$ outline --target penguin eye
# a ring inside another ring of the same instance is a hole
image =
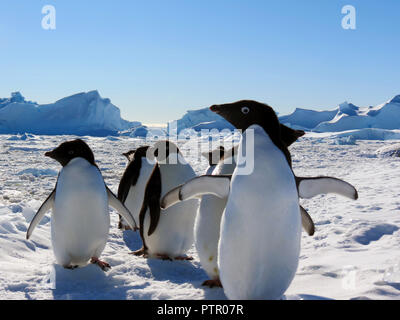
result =
[[[73,150],[69,150],[68,153],[69,155],[73,155],[74,153],[74,151]]]
[[[247,114],[251,111],[250,110],[248,107],[242,107],[241,112],[242,110],[242,113],[246,115]]]

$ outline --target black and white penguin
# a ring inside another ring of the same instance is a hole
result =
[[[281,129],[277,116],[271,107],[254,101],[240,101],[232,104],[214,106],[210,108],[244,132],[239,146],[237,164],[233,176],[207,176],[199,177],[168,193],[161,202],[162,207],[167,207],[176,202],[194,198],[207,194],[212,194],[221,198],[227,198],[227,204],[222,217],[218,255],[218,263],[221,282],[228,299],[279,299],[289,286],[295,274],[299,260],[301,226],[299,196],[310,197],[324,190],[331,190],[357,200],[357,191],[349,184],[337,179],[327,177],[309,178],[296,178],[292,171],[290,154],[284,142],[286,133]],[[254,149],[254,170],[249,174],[243,175],[240,170],[246,160],[243,155],[249,142]]]
[[[27,239],[29,239],[34,229],[44,216],[47,211],[52,210],[51,228],[52,242],[53,249],[57,262],[65,268],[73,268],[86,265],[89,260],[105,270],[111,267],[108,263],[98,260],[107,242],[110,227],[109,206],[117,210],[126,220],[131,227],[135,227],[136,224],[128,209],[121,203],[105,184],[100,171],[96,164],[93,153],[87,144],[79,139],[72,141],[64,142],[58,147],[45,155],[58,161],[62,166],[55,188],[40,208],[32,220],[27,232]]]
[[[193,232],[198,203],[197,199],[180,203],[166,210],[160,210],[160,198],[170,190],[195,177],[195,173],[191,166],[186,162],[176,145],[169,141],[160,141],[151,147],[143,147],[143,152],[146,148],[147,157],[137,156],[137,149],[131,164],[134,169],[128,168],[125,177],[127,181],[134,181],[134,175],[138,177],[134,190],[130,182],[129,193],[125,204],[135,215],[139,212],[139,228],[143,244],[143,248],[133,254],[172,260],[173,259],[191,259],[184,254],[193,246],[194,236]],[[140,158],[141,167],[133,164]],[[126,191],[118,194],[122,196],[129,192]],[[133,200],[129,202],[130,193]],[[146,173],[141,173],[145,167]],[[129,188],[120,187],[125,190]],[[151,173],[147,174],[151,168]]]
[[[155,165],[154,163],[150,163],[146,158],[146,154],[149,147],[147,146],[143,146],[133,150],[131,150],[123,154],[129,161],[126,169],[121,179],[118,190],[118,198],[130,211],[136,222],[139,221],[139,215],[143,202],[146,186],[153,172]],[[129,224],[120,216],[118,228],[126,230],[130,230]],[[133,230],[136,231],[138,227]]]

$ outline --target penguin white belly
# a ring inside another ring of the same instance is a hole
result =
[[[77,265],[84,265],[93,257],[99,257],[107,243],[110,221],[108,206],[108,199],[104,181],[98,169],[82,158],[75,158],[66,166],[61,170],[58,181],[56,191],[54,209],[52,217],[52,239],[53,249],[58,263],[64,266]]]
[[[226,294],[229,299],[279,299],[284,293],[292,281],[297,269],[300,249],[301,224],[297,191],[293,174],[283,154],[273,143],[263,129],[257,126],[251,126],[255,129],[254,162],[254,171],[249,175],[238,175],[236,169],[231,182],[231,190],[221,224],[221,234],[219,246],[219,259],[220,277]],[[239,168],[241,163],[242,151],[246,142],[246,131],[243,136],[239,151]]]
[[[220,234],[220,228],[222,215],[225,209],[227,199],[222,199],[212,195],[206,195],[201,198],[198,212],[196,216],[194,232],[195,232],[195,245],[202,267],[211,279],[215,280],[219,278],[218,261],[218,246]],[[236,164],[232,158],[232,164],[220,164],[207,170],[206,174],[213,175],[232,174],[236,166]]]
[[[199,203],[199,200],[189,200],[177,204],[165,210],[161,210],[159,221],[157,227],[152,235],[148,237],[148,232],[150,224],[150,215],[147,209],[144,221],[144,238],[150,255],[163,254],[173,257],[183,256],[193,245],[194,237],[194,222]],[[161,182],[161,197],[163,197],[167,192],[181,184],[195,177],[195,173],[189,164],[184,164],[166,165],[160,164]]]
[[[137,181],[135,185],[130,187],[128,195],[125,202],[125,206],[128,208],[135,220],[135,221],[139,221],[139,216],[143,201],[146,187],[148,181],[152,173],[154,168],[154,164],[150,164],[145,158],[142,158],[141,163],[142,161],[140,173]],[[123,222],[126,225],[125,219]]]

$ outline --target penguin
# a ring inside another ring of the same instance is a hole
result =
[[[217,262],[218,252],[218,247],[221,219],[227,200],[226,198],[222,199],[212,195],[205,195],[200,198],[200,203],[197,215],[196,215],[194,232],[195,236],[195,245],[202,267],[206,272],[210,279],[203,282],[201,285],[211,287],[222,287],[219,277],[219,271]],[[237,146],[227,150],[222,146],[220,146],[214,150],[201,154],[209,161],[209,167],[204,174],[208,175],[231,175],[236,167]],[[286,132],[286,139],[285,143],[289,146],[306,133],[301,130],[294,130],[280,123],[281,129]],[[313,235],[315,228],[312,220],[305,209],[301,207],[302,211],[302,219],[306,222],[304,226],[309,235]]]
[[[146,158],[146,154],[149,146],[143,146],[127,152],[123,154],[127,158],[129,162],[120,182],[118,189],[118,198],[130,211],[135,221],[139,221],[139,215],[142,205],[147,182],[152,174],[154,169],[154,164],[149,163]],[[130,230],[129,224],[120,216],[118,227],[119,229]],[[137,231],[139,227],[137,227],[132,231]]]
[[[232,175],[204,176],[192,180],[168,193],[161,201],[161,208],[167,208],[176,202],[196,198],[205,194],[212,194],[221,198],[227,198],[227,203],[222,217],[218,253],[218,265],[220,273],[220,280],[229,299],[280,299],[290,284],[296,273],[300,253],[301,227],[299,196],[311,197],[320,191],[314,187],[318,185],[324,190],[333,190],[354,199],[358,198],[357,190],[349,184],[337,179],[327,177],[307,178],[296,178],[292,170],[290,154],[284,142],[286,133],[281,128],[276,114],[270,106],[254,101],[245,100],[230,104],[215,105],[210,108],[243,132],[239,146],[237,165]],[[242,175],[241,170],[246,159],[242,154],[249,142],[254,149],[254,168],[250,174]]]
[[[191,260],[192,258],[184,255],[190,249],[193,244],[194,238],[194,222],[199,203],[197,199],[186,201],[165,210],[160,210],[160,199],[170,190],[197,176],[191,166],[187,163],[176,145],[170,141],[159,141],[151,147],[147,147],[147,158],[142,160],[142,164],[147,161],[153,165],[153,169],[147,182],[138,180],[140,190],[144,190],[143,200],[135,202],[126,202],[127,208],[135,212],[138,210],[133,207],[140,208],[139,215],[139,226],[140,234],[143,244],[142,248],[132,253],[138,256],[151,257],[167,260]],[[143,174],[139,171],[139,177]],[[134,162],[136,160],[136,150]],[[137,205],[141,202],[141,206]]]
[[[45,155],[59,162],[62,166],[54,189],[35,215],[28,228],[26,238],[29,239],[34,229],[44,216],[47,211],[52,210],[51,229],[52,246],[57,262],[65,268],[73,269],[79,266],[83,266],[90,262],[98,265],[102,270],[106,271],[110,268],[109,264],[99,259],[108,239],[110,221],[108,205],[112,207],[123,216],[131,227],[135,227],[136,223],[129,211],[117,198],[106,185],[100,171],[95,162],[94,154],[90,148],[84,141],[78,139],[65,142],[52,151],[44,153]]]

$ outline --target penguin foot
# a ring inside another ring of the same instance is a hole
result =
[[[118,224],[118,229],[120,229],[124,231],[132,230],[133,229],[129,226],[124,224],[120,221]],[[137,231],[138,229],[136,226],[133,230],[133,231]]]
[[[179,256],[174,258],[176,259],[174,260],[186,261],[190,261],[194,259],[193,257],[189,256]]]
[[[75,266],[71,265],[67,265],[69,266],[64,266],[64,268],[71,270],[73,270],[79,267],[78,265],[73,265]]]
[[[137,256],[144,256],[142,257],[147,258],[147,250],[143,247],[140,249],[129,253],[129,254]]]
[[[167,255],[165,254],[156,254],[157,258],[162,259],[160,260],[164,260],[173,261],[173,259]]]
[[[221,288],[223,287],[221,282],[219,278],[217,279],[211,280],[207,280],[202,283],[202,286],[207,286],[211,288],[215,287],[219,287]]]
[[[97,264],[103,271],[107,271],[112,268],[111,267],[108,263],[107,263],[98,259],[99,258],[93,257],[91,259],[91,263],[93,264]]]

